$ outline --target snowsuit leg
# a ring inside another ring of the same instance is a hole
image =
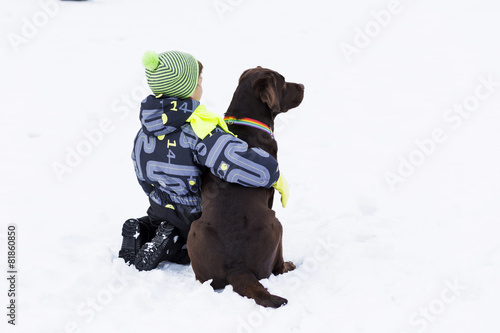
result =
[[[147,212],[151,225],[157,228],[161,222],[166,221],[173,225],[178,231],[180,236],[181,236],[185,242],[192,222],[200,217],[202,213],[189,213],[194,208],[188,206],[178,205],[173,209],[167,208],[157,204],[157,203],[150,199],[150,206]]]
[[[161,223],[165,221],[174,227],[174,229],[170,237],[178,239],[168,248],[168,254],[162,259],[181,264],[188,264],[190,261],[186,247],[187,237],[192,222],[200,217],[202,213],[191,213],[193,207],[178,205],[173,209],[164,207],[150,200],[150,206],[147,212],[148,216],[142,218],[147,224],[149,238],[147,242],[150,242],[155,235],[156,231]]]

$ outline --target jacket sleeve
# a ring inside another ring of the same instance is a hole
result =
[[[265,151],[259,148],[249,148],[248,144],[242,140],[230,134],[225,133],[222,129],[217,128],[213,132],[198,143],[195,149],[195,156],[199,163],[209,168],[212,173],[222,179],[231,183],[236,183],[248,187],[261,187],[270,188],[278,179],[280,174],[277,160]]]

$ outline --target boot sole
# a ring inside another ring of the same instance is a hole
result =
[[[119,252],[119,258],[123,258],[126,263],[133,263],[136,255],[140,248],[140,240],[139,238],[140,234],[140,230],[139,221],[134,219],[130,219],[125,222],[122,228],[122,233],[123,239],[121,249]]]

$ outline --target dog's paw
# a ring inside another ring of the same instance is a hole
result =
[[[283,264],[275,268],[272,272],[275,275],[279,275],[293,270],[297,267],[290,261],[286,261],[288,262],[283,262]]]
[[[284,262],[284,266],[283,273],[284,273],[294,270],[296,268],[295,264],[292,263],[294,262],[288,261],[286,262]]]
[[[288,300],[284,298],[274,295],[270,295],[270,297],[265,299],[260,300],[256,300],[257,304],[258,304],[265,307],[276,308],[282,307],[288,303]]]

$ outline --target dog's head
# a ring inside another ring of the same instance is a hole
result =
[[[246,70],[241,76],[239,80],[239,86],[250,86],[255,97],[263,103],[267,105],[272,112],[273,118],[278,114],[299,106],[303,99],[304,95],[304,85],[285,81],[285,79],[282,75],[275,71],[258,66],[258,67]]]

